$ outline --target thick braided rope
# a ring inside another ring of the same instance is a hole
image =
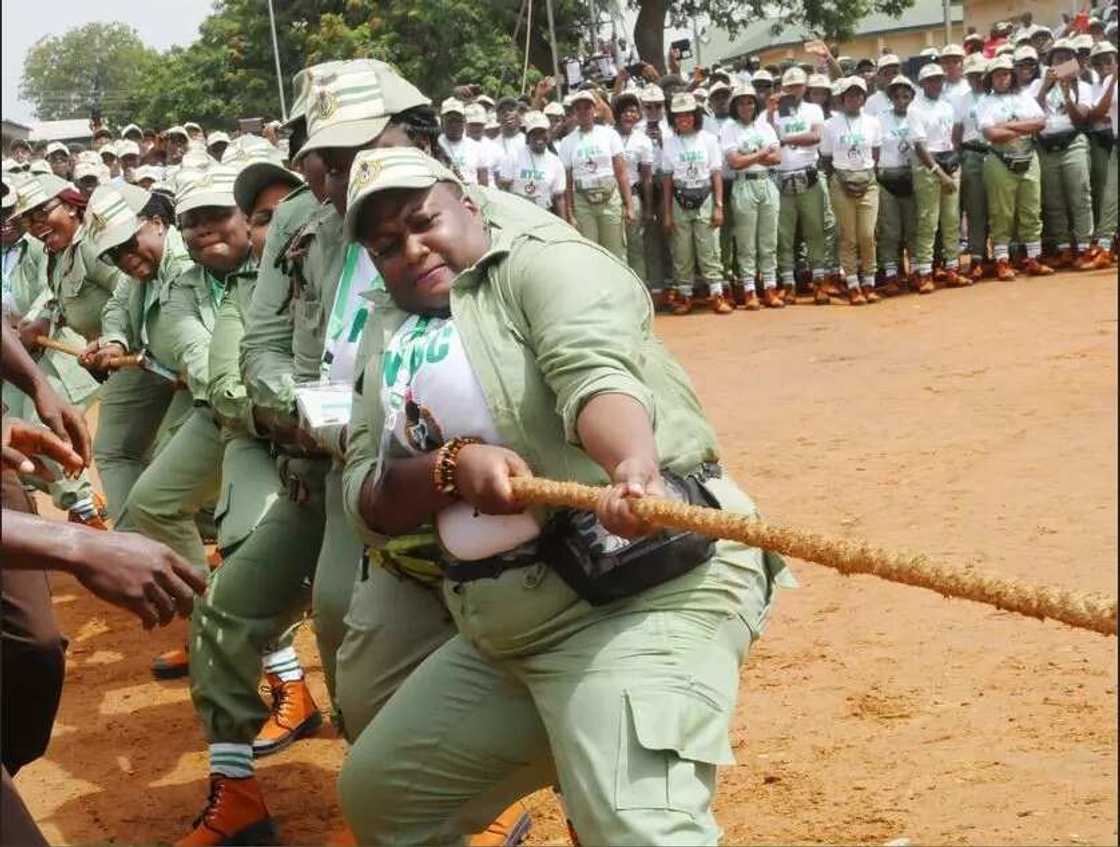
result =
[[[746,516],[652,497],[636,500],[632,507],[641,519],[661,527],[692,531],[715,538],[724,538],[832,568],[846,574],[870,574],[889,581],[930,589],[945,596],[968,599],[1038,619],[1051,618],[1075,627],[1115,636],[1117,632],[1117,602],[1115,598],[1027,583],[986,573],[971,566],[934,562],[925,556],[893,553],[865,543],[826,537],[794,529],[770,525]],[[513,478],[513,495],[526,504],[594,510],[602,489],[576,483],[533,478]]]

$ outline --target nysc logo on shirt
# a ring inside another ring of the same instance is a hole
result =
[[[374,182],[379,176],[383,169],[383,161],[379,160],[366,160],[359,163],[358,167],[351,180],[351,194],[356,194],[364,188]]]

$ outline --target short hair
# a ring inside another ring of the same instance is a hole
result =
[[[160,219],[167,225],[173,225],[175,221],[174,200],[169,194],[157,189],[151,192],[148,201],[137,216],[144,219]]]

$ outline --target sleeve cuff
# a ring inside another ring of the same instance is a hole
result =
[[[644,407],[650,419],[651,427],[656,427],[656,412],[652,394],[641,382],[615,371],[591,378],[584,387],[571,396],[561,411],[567,441],[574,446],[580,446],[581,442],[578,433],[578,423],[579,415],[586,403],[598,394],[621,394],[632,398]]]
[[[376,532],[368,527],[360,513],[361,494],[365,479],[372,471],[376,463],[374,459],[369,459],[347,466],[344,478],[344,510],[354,530],[364,543],[375,549],[383,547],[389,540],[388,536]]]

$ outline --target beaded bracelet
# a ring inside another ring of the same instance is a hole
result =
[[[455,480],[456,460],[458,454],[465,446],[482,443],[482,439],[471,436],[460,436],[452,439],[441,446],[437,452],[436,461],[433,467],[433,484],[438,492],[449,497],[458,497],[458,493]]]

